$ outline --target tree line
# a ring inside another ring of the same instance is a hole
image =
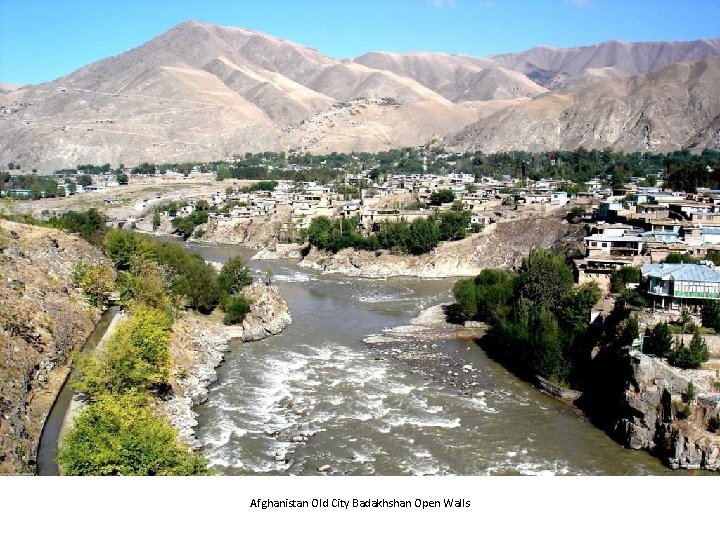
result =
[[[410,222],[403,219],[396,221],[387,221],[379,224],[377,231],[367,235],[358,232],[359,217],[332,219],[322,216],[313,218],[307,230],[307,238],[310,244],[322,250],[334,252],[350,247],[362,250],[376,251],[384,249],[415,255],[421,255],[432,250],[442,241],[453,241],[465,238],[470,220],[469,213],[458,210],[433,213],[425,218],[418,218]]]

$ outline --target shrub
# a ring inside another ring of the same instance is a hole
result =
[[[692,410],[690,406],[686,404],[680,403],[676,403],[676,418],[679,420],[684,420],[689,418]]]
[[[90,303],[96,306],[101,306],[105,305],[115,287],[114,278],[112,270],[105,266],[97,266],[78,261],[73,268],[72,279],[74,284],[81,289]]]
[[[685,391],[681,395],[683,402],[688,403],[692,402],[697,396],[697,392],[694,383],[690,381]]]
[[[225,314],[222,322],[226,325],[230,325],[241,324],[244,320],[245,317],[250,310],[251,303],[249,299],[243,295],[237,295],[229,298],[225,303]]]
[[[185,476],[210,474],[202,457],[187,450],[178,440],[175,431],[166,420],[157,416],[146,398],[132,394],[123,396],[105,396],[97,402],[85,407],[75,420],[74,426],[62,440],[57,457],[57,461],[65,475],[84,475],[113,476],[117,475],[164,476],[174,475]]]

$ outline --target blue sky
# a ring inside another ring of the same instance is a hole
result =
[[[421,50],[482,56],[496,53],[518,51],[538,45],[566,46],[583,45],[614,39],[627,41],[686,40],[720,36],[720,0],[307,0],[0,0],[0,82],[37,83],[55,79],[93,61],[124,52],[189,19],[224,25],[255,29],[312,47],[331,57],[350,57],[374,50],[403,52]]]

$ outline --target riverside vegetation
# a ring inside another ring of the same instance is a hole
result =
[[[219,273],[199,256],[190,254],[177,244],[161,243],[138,234],[116,229],[106,230],[101,213],[91,211],[61,216],[48,225],[76,232],[101,247],[115,265],[115,271],[79,262],[74,266],[73,279],[93,305],[104,306],[114,292],[119,293],[119,302],[127,310],[127,317],[99,350],[90,355],[75,354],[74,385],[85,397],[87,403],[62,441],[57,459],[65,475],[201,475],[210,473],[204,459],[180,442],[174,429],[158,412],[158,402],[168,397],[172,387],[173,360],[169,352],[172,322],[187,307],[207,314],[220,305],[225,311],[225,324],[235,324],[243,320],[251,304],[239,291],[253,280],[249,271],[240,258],[230,260]]]
[[[611,275],[611,291],[617,294],[616,308],[606,322],[604,332],[588,325],[588,315],[602,294],[594,282],[575,287],[572,272],[564,257],[544,250],[532,250],[517,273],[502,269],[486,269],[473,279],[458,280],[453,289],[456,302],[450,314],[457,319],[485,321],[491,326],[481,341],[489,353],[497,352],[511,370],[527,377],[539,375],[559,384],[577,389],[587,386],[592,368],[591,355],[593,348],[605,341],[606,349],[616,351],[631,344],[639,335],[639,324],[634,309],[644,306],[645,300],[637,290],[625,288],[625,284],[639,281],[639,270],[625,267]],[[709,351],[700,329],[693,323],[688,311],[684,309],[677,324],[661,322],[645,330],[645,352],[666,358],[670,365],[685,369],[696,369],[709,359]],[[703,307],[703,326],[720,330],[720,304],[708,300]],[[693,334],[688,345],[678,338],[673,339],[673,331]],[[509,350],[515,351],[511,357],[499,353]]]
[[[429,252],[438,245],[440,241],[453,241],[465,238],[470,220],[470,213],[462,211],[462,205],[458,203],[449,211],[433,213],[426,218],[419,218],[409,223],[405,220],[381,223],[376,233],[366,236],[357,232],[358,218],[344,219],[331,219],[323,216],[314,218],[307,230],[307,237],[311,246],[334,253],[348,247],[370,251],[377,251],[387,249],[413,255],[420,255]]]
[[[530,252],[518,273],[500,269],[486,269],[473,279],[458,280],[453,288],[456,303],[454,315],[459,318],[485,321],[491,325],[481,342],[491,355],[504,358],[508,368],[525,377],[539,375],[557,383],[575,388],[581,387],[595,338],[587,323],[589,311],[600,298],[600,290],[594,282],[574,289],[572,272],[565,259],[548,251],[537,249]],[[506,355],[506,351],[513,351],[513,355]]]

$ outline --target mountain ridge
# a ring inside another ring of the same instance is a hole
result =
[[[607,96],[598,100],[604,115],[616,114],[605,103],[619,88],[615,83],[677,64],[677,59],[720,56],[720,38],[679,42],[611,42],[565,49],[541,47],[484,58],[431,52],[399,53],[369,52],[354,58],[334,59],[306,46],[254,30],[187,21],[124,53],[96,61],[48,83],[18,87],[0,86],[0,159],[45,169],[60,168],[83,162],[136,163],[142,161],[167,161],[219,159],[249,151],[276,150],[319,151],[371,151],[424,144],[432,140],[449,141],[459,147],[524,149],[532,144],[505,129],[499,120],[530,115],[536,134],[529,139],[571,144],[574,139],[563,139],[542,131],[550,126],[557,132],[557,120],[542,111],[562,112],[568,103],[576,103],[591,120],[595,116],[577,96],[600,84]],[[714,144],[712,136],[700,135],[714,120],[708,116],[715,94],[701,84],[704,107],[688,107],[674,100],[688,114],[702,114],[694,145]],[[663,128],[658,148],[675,148],[682,137]],[[668,79],[637,79],[636,84],[669,86]],[[635,139],[615,137],[619,149],[637,147]],[[648,106],[652,92],[642,93],[642,103]],[[712,62],[702,68],[714,72],[719,67]],[[595,117],[598,128],[609,120]],[[487,140],[490,125],[496,132]],[[673,92],[686,92],[674,84]],[[485,138],[472,141],[473,133]]]

